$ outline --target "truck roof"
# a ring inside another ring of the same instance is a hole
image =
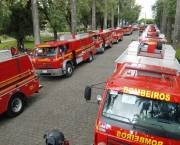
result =
[[[128,62],[141,64],[148,65],[152,65],[160,67],[158,68],[164,67],[177,70],[178,71],[180,71],[180,65],[175,56],[176,52],[171,45],[163,44],[162,45],[162,50],[155,50],[154,53],[148,53],[148,48],[142,48],[140,47],[140,43],[137,41],[133,41],[123,53],[122,55],[118,57],[118,59],[114,62],[119,63]]]
[[[51,40],[43,41],[46,43],[38,44],[35,46],[36,48],[39,47],[39,48],[46,47],[54,47],[62,45],[66,43],[71,42],[77,41],[85,38],[89,38],[92,37],[87,34],[89,33],[82,33],[84,34],[79,34],[75,35],[74,39],[73,36],[70,34],[60,36],[60,40]]]
[[[142,64],[130,62],[125,62],[118,66],[112,77],[109,78],[106,85],[107,88],[110,89],[123,92],[124,87],[128,88],[131,90],[131,94],[133,94],[137,95],[137,90],[146,92],[148,91],[152,99],[152,94],[156,92],[161,95],[165,94],[169,94],[170,96],[170,100],[168,101],[176,102],[180,102],[180,97],[176,97],[180,95],[180,74],[176,72],[178,71],[177,70],[173,70],[165,67],[158,67],[158,66]],[[160,100],[164,100],[161,98],[159,98]],[[158,98],[154,98],[155,99],[159,99]]]

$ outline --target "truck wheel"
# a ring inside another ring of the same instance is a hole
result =
[[[120,40],[121,41],[123,41],[123,35]]]
[[[65,77],[67,78],[71,77],[73,72],[73,68],[71,64],[69,63],[67,63],[66,66],[66,72]]]
[[[116,41],[116,44],[120,43],[119,42],[118,38]]]
[[[100,50],[103,50],[99,53],[103,54],[105,50],[105,46],[106,45],[102,44],[102,49]]]
[[[93,56],[91,52],[90,51],[89,58],[88,57],[87,62],[92,62],[93,58]]]
[[[112,42],[110,42],[109,48],[112,48]]]
[[[14,94],[10,99],[8,103],[8,107],[7,112],[8,116],[13,117],[15,117],[22,113],[24,109],[24,100],[22,95],[20,94]]]
[[[161,50],[162,50],[162,45],[165,43],[163,41],[159,41],[158,40],[156,49]]]

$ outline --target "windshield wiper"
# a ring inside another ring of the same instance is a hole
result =
[[[136,128],[136,127],[129,118],[117,115],[109,113],[103,112],[104,113],[115,116],[127,119],[131,125],[132,125],[135,130]]]

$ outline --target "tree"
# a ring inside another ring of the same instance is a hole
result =
[[[175,19],[174,32],[173,46],[176,48],[180,47],[180,24],[179,26],[180,22],[180,0],[177,0],[176,11]]]
[[[76,11],[76,0],[71,0],[71,28],[72,26],[71,31],[72,34],[77,34],[77,24]]]
[[[103,28],[106,29],[107,29],[107,0],[104,0],[104,24]]]
[[[92,0],[92,30],[96,30],[96,1],[94,0]]]
[[[7,24],[5,25],[3,25],[3,32],[8,35],[15,38],[17,41],[18,42],[17,45],[18,48],[24,48],[23,43],[23,41],[27,35],[32,35],[33,33],[33,32],[32,14],[29,6],[25,7],[20,3],[16,3],[11,6],[10,7],[11,13],[9,17],[10,21],[5,23]]]
[[[62,22],[64,21],[63,19],[63,15],[61,9],[63,9],[63,6],[65,6],[65,1],[61,0],[40,0],[38,1],[39,3],[38,8],[40,12],[44,14],[46,19],[49,23],[53,30],[54,35],[54,39],[57,39],[57,30],[59,27],[63,27],[64,26]]]
[[[37,0],[31,0],[32,12],[33,26],[33,30],[34,36],[35,40],[34,38],[35,42],[35,46],[37,44],[40,44],[40,31],[39,22],[38,11]]]

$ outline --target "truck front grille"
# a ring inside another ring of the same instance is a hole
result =
[[[37,63],[37,67],[40,68],[53,68],[53,64],[51,63]]]

